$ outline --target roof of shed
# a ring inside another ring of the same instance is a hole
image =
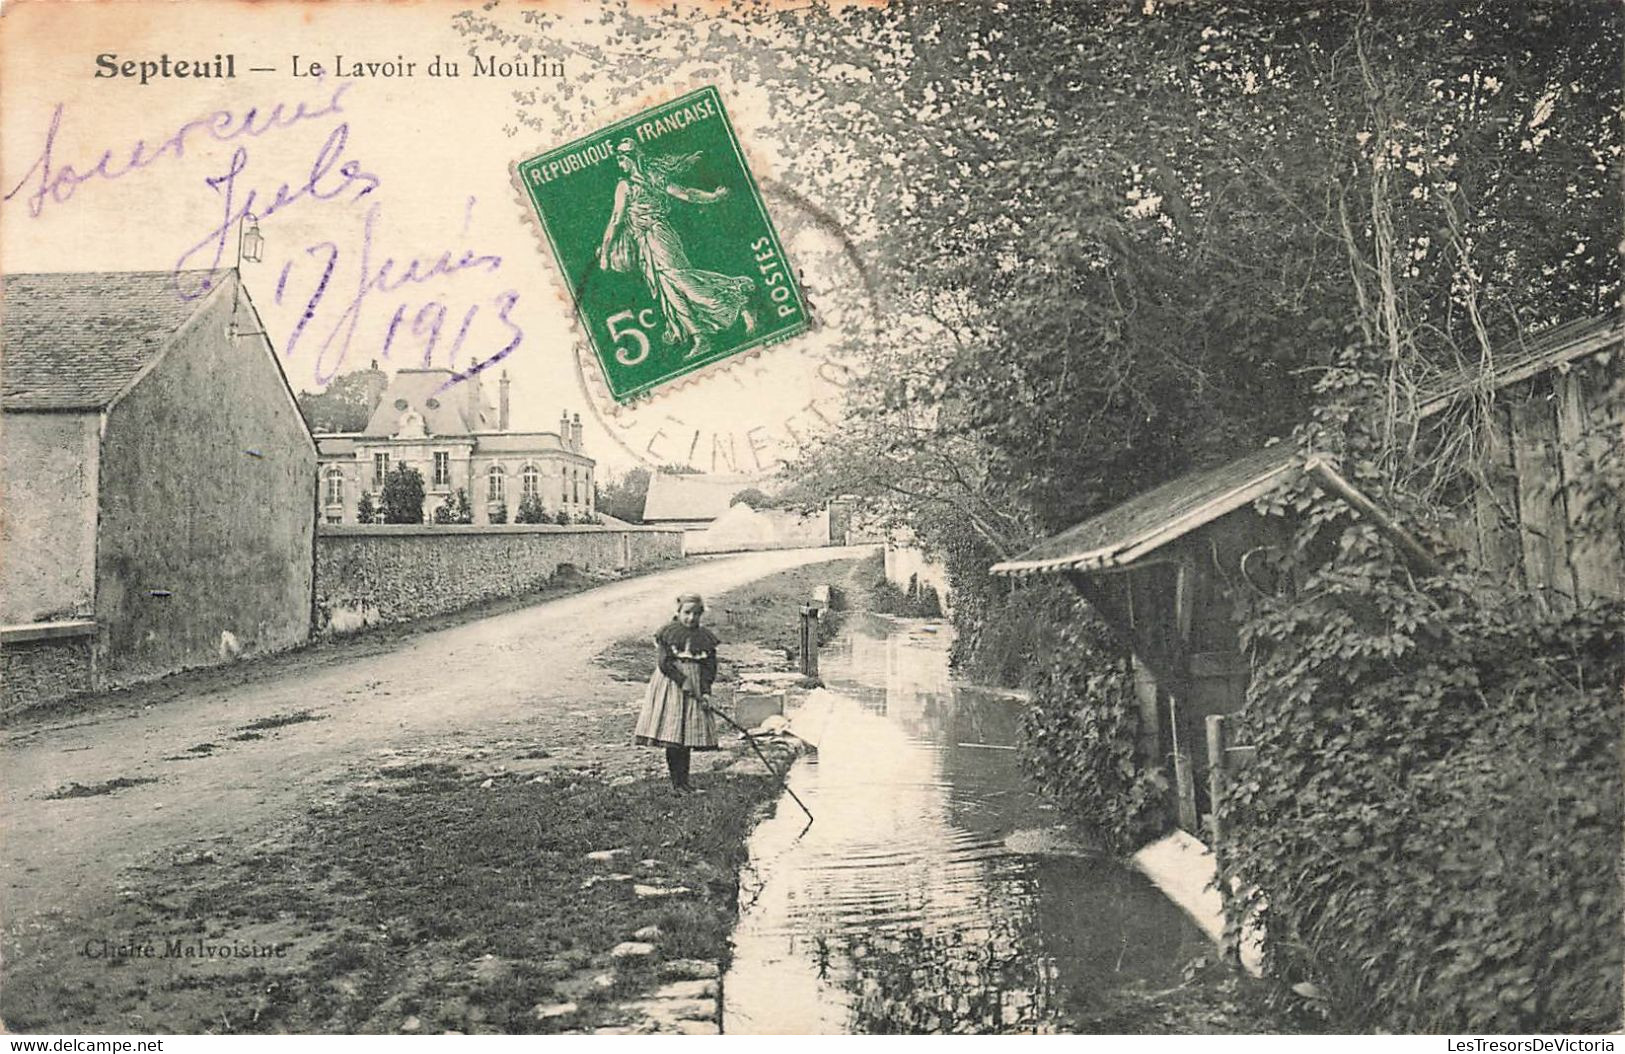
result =
[[[1211,469],[1188,474],[1139,495],[1034,546],[1016,558],[993,566],[992,573],[1016,575],[1073,570],[1087,570],[1125,564],[1262,496],[1301,466],[1301,459],[1290,444],[1279,444]]]
[[[1625,339],[1625,315],[1617,313],[1599,317],[1582,319],[1551,328],[1529,337],[1520,336],[1497,346],[1488,369],[1478,363],[1447,374],[1428,386],[1419,404],[1420,415],[1425,417],[1442,409],[1488,379],[1490,388],[1498,389],[1591,354]]]
[[[4,277],[3,315],[0,319],[0,404],[7,410],[98,410],[110,404],[155,360],[171,336],[199,311],[204,299],[181,299],[177,272],[169,271],[14,274]],[[182,276],[208,272],[179,272]]]
[[[737,475],[684,474],[657,472],[650,477],[642,518],[645,522],[668,521],[712,521],[727,511],[734,495],[756,484],[752,477]]]
[[[1213,469],[1188,474],[1137,496],[1036,545],[1012,559],[993,565],[991,573],[1014,576],[1122,566],[1263,496],[1303,467],[1304,460],[1289,443],[1280,443]],[[1467,367],[1440,378],[1421,399],[1417,411],[1424,417],[1442,409],[1488,380],[1496,390],[1603,349],[1625,339],[1625,317],[1613,314],[1557,326],[1528,339],[1511,342],[1488,371],[1480,366]]]

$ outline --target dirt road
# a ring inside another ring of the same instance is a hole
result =
[[[659,627],[678,589],[717,593],[783,569],[854,556],[864,550],[823,549],[748,554],[689,565],[405,639],[385,652],[284,657],[274,674],[226,687],[211,681],[143,709],[100,708],[78,717],[21,722],[0,741],[4,802],[0,866],[5,927],[13,940],[44,917],[88,908],[118,890],[121,870],[217,838],[251,840],[308,805],[332,797],[383,760],[453,748],[479,753],[481,743],[522,741],[609,774],[655,767],[655,753],[626,747],[636,687],[615,681],[591,660],[616,638]],[[140,781],[105,794],[51,799],[73,783],[90,788],[112,781]]]

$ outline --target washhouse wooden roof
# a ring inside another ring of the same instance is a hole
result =
[[[1306,459],[1287,442],[1257,451],[1220,467],[1188,474],[1144,493],[1040,543],[1012,559],[993,565],[991,573],[1010,576],[1095,570],[1126,566],[1172,541],[1250,503],[1301,471]],[[1500,348],[1490,369],[1475,365],[1446,375],[1426,387],[1417,412],[1425,418],[1479,387],[1498,389],[1611,347],[1625,339],[1625,318],[1613,314],[1599,318],[1584,319],[1547,330],[1531,338],[1508,342]]]
[[[1279,444],[1209,470],[1192,473],[1159,486],[1044,541],[1011,560],[992,566],[994,574],[1017,576],[1073,570],[1087,571],[1124,565],[1264,495],[1301,467],[1302,459],[1290,444]]]

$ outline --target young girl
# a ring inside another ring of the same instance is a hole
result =
[[[699,624],[705,607],[702,598],[695,594],[679,595],[675,618],[655,635],[658,658],[635,729],[635,740],[638,744],[664,747],[673,788],[687,792],[691,749],[715,750],[718,743],[709,705],[711,688],[717,673],[717,637]]]

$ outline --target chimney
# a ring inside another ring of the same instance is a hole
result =
[[[377,360],[373,359],[363,381],[363,386],[367,400],[367,411],[369,418],[380,402],[389,382],[389,377],[378,368]]]
[[[465,390],[465,416],[470,431],[481,431],[483,424],[482,419],[484,408],[481,375],[476,371],[462,383]]]
[[[560,442],[567,448],[570,446],[571,434],[569,418],[569,412],[566,410],[561,412],[561,417],[559,431]]]
[[[498,427],[499,431],[507,431],[510,426],[510,380],[505,370],[502,370],[499,382],[499,412]]]
[[[578,452],[581,450],[583,437],[582,424],[578,413],[573,416],[571,435],[571,449]]]

